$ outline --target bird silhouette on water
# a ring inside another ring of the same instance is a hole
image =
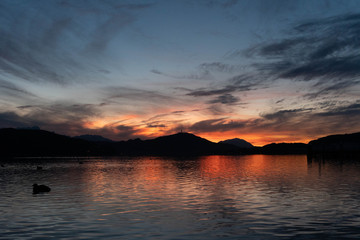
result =
[[[51,188],[45,185],[43,185],[33,184],[33,193],[36,194],[46,192],[50,192],[51,190]]]

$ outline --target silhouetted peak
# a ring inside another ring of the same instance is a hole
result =
[[[309,144],[322,143],[330,143],[349,142],[360,142],[360,132],[356,132],[358,133],[347,134],[343,134],[331,135],[314,140],[310,141]]]
[[[232,138],[234,139],[230,139],[218,142],[221,143],[229,144],[242,148],[250,148],[254,147],[253,145],[245,140],[237,138]]]
[[[310,141],[309,144],[311,151],[316,152],[347,152],[360,153],[360,132],[356,133],[348,134],[335,135],[332,135],[320,138],[316,140]]]
[[[174,142],[178,141],[179,143],[182,142],[195,142],[193,141],[202,142],[213,143],[213,142],[195,135],[191,133],[185,132],[180,132],[175,134],[164,136],[163,136],[153,139],[156,141],[170,141]]]
[[[90,135],[86,134],[86,135],[75,136],[74,138],[76,138],[85,140],[93,142],[113,142],[112,140],[104,137],[100,135]]]

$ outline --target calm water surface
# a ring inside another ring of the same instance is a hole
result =
[[[353,239],[360,238],[360,164],[354,163],[342,164],[338,162],[307,162],[306,156],[255,156],[215,156],[179,159],[146,157],[136,158],[84,159],[84,165],[73,159],[28,160],[2,161],[4,167],[0,167],[0,239],[188,239]],[[49,193],[32,195],[32,183],[49,185],[53,190]],[[43,170],[37,171],[35,166],[42,166]]]

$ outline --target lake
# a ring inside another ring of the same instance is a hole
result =
[[[144,157],[96,158],[82,159],[83,165],[75,159],[28,159],[7,161],[3,160],[0,169],[0,239],[248,239],[351,239],[360,238],[360,164],[356,162],[345,163],[340,161],[316,161],[308,162],[305,155],[272,156],[256,155],[248,156],[209,156],[193,158]],[[32,194],[32,183],[45,184],[52,188],[51,193]],[[37,166],[42,166],[43,170],[36,170]]]

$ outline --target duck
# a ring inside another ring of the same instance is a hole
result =
[[[35,194],[45,192],[50,192],[51,190],[51,188],[45,185],[39,185],[35,183],[34,185],[33,183],[33,193]]]

